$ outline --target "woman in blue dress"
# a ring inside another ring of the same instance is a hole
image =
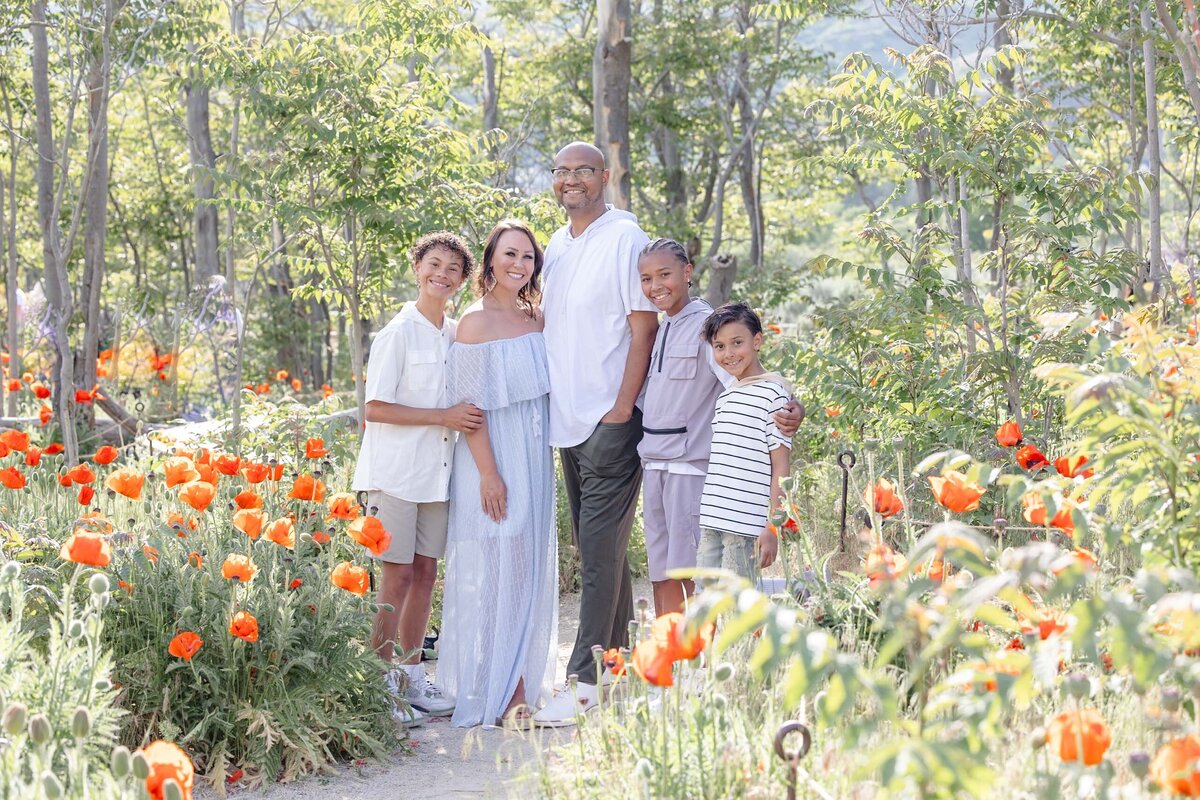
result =
[[[484,411],[485,424],[457,441],[451,473],[450,518],[438,678],[458,700],[451,723],[458,726],[524,724],[539,700],[550,692],[556,666],[558,577],[552,452],[548,440],[548,377],[538,285],[543,255],[531,230],[521,222],[503,221],[488,235],[479,282],[480,297],[462,316],[447,361],[447,390],[450,403],[471,402]]]

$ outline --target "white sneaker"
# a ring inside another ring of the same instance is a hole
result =
[[[532,719],[535,726],[554,728],[576,725],[580,716],[599,707],[599,689],[592,684],[578,683],[573,691],[568,687],[561,688],[546,706],[535,713]]]
[[[452,713],[456,704],[454,698],[449,696],[439,687],[423,676],[419,680],[411,681],[403,695],[404,699],[414,708],[422,711],[431,716],[446,716]]]
[[[395,722],[405,728],[412,728],[420,726],[424,724],[428,716],[427,714],[414,707],[407,705],[402,702],[394,702],[391,712],[392,717]]]

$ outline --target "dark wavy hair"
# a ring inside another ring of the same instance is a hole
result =
[[[464,283],[469,279],[475,267],[475,259],[467,242],[460,236],[448,231],[438,231],[421,236],[412,247],[410,252],[414,265],[422,259],[428,252],[437,247],[443,248],[460,256],[463,261],[462,276]]]
[[[752,335],[761,334],[763,330],[761,321],[756,313],[747,305],[743,303],[727,303],[714,311],[703,323],[701,334],[703,339],[711,344],[720,329],[726,325],[739,322],[745,325]]]
[[[498,223],[488,235],[483,251],[481,271],[477,279],[477,289],[480,296],[491,290],[495,284],[493,261],[499,238],[508,231],[518,231],[527,236],[533,246],[534,256],[534,271],[529,281],[518,293],[518,301],[527,313],[532,317],[541,295],[539,280],[544,261],[543,252],[533,232],[527,224],[518,220],[506,219]]]

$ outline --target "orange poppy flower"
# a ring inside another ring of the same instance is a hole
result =
[[[86,506],[91,503],[95,495],[95,491],[93,487],[89,485],[85,485],[80,488],[77,498],[78,504]]]
[[[343,561],[334,568],[331,574],[331,583],[337,587],[360,596],[364,595],[369,591],[370,581],[368,571],[364,568],[353,565],[348,561]]]
[[[248,556],[237,554],[229,554],[222,565],[222,576],[228,580],[237,580],[245,584],[252,581],[258,570],[256,566]]]
[[[68,473],[60,473],[56,475],[56,478],[62,487],[68,488],[72,485],[72,481]]]
[[[78,517],[76,532],[81,529],[105,533],[112,533],[114,528],[111,522],[99,511],[84,512]]]
[[[268,527],[264,535],[266,539],[286,548],[293,548],[295,544],[295,538],[294,527],[292,521],[286,517],[273,520]]]
[[[118,579],[117,584],[118,588],[130,595],[134,594],[134,586],[130,583],[122,579]]]
[[[169,644],[168,651],[170,655],[185,661],[190,661],[203,645],[203,641],[195,632],[185,631],[176,635]]]
[[[994,692],[998,690],[998,675],[1016,677],[1020,675],[1022,671],[1020,664],[1010,659],[1002,657],[986,662],[976,662],[973,666],[976,676],[971,685],[982,691]]]
[[[257,484],[267,479],[270,473],[270,467],[264,464],[254,463],[244,463],[241,472],[249,484]]]
[[[941,583],[947,574],[948,570],[947,564],[941,558],[934,558],[927,562],[921,562],[914,565],[913,572],[915,575],[925,577],[935,583]]]
[[[26,486],[26,477],[15,467],[10,467],[0,470],[0,484],[11,490],[20,490]]]
[[[293,378],[291,381],[291,386],[294,392],[300,392],[302,388],[302,381],[298,378]]]
[[[235,528],[248,536],[251,540],[257,540],[268,520],[267,514],[259,509],[251,508],[237,511],[233,516],[232,524]]]
[[[295,578],[290,581],[288,586],[289,590],[295,590],[299,588],[303,585],[303,581],[299,578]]]
[[[331,396],[334,392],[333,388],[328,384],[322,384],[321,389],[323,398],[327,398]]]
[[[52,442],[42,451],[47,455],[54,455],[63,453],[65,449],[64,445],[60,442]]]
[[[37,467],[40,463],[42,452],[41,448],[35,446],[31,446],[26,450],[25,463],[31,467]]]
[[[1020,621],[1022,632],[1028,634],[1037,632],[1041,640],[1045,640],[1055,635],[1065,632],[1068,627],[1068,619],[1064,613],[1054,608],[1043,607],[1035,609],[1032,617],[1021,616]]]
[[[626,665],[624,657],[618,648],[611,648],[604,652],[602,658],[602,664],[613,676],[618,677],[623,676],[626,671]]]
[[[81,463],[67,471],[66,476],[70,478],[74,483],[83,484],[90,484],[95,480],[96,476],[95,472],[85,463]]]
[[[885,519],[894,515],[903,509],[904,505],[895,492],[895,485],[886,479],[880,478],[873,487],[867,486],[864,492],[864,501]]]
[[[716,627],[711,623],[705,625],[689,638],[686,633],[684,616],[679,612],[669,612],[656,618],[651,627],[651,635],[656,639],[662,641],[676,660],[692,660],[702,653],[710,641]]]
[[[345,492],[331,494],[327,501],[327,505],[329,512],[326,518],[328,520],[332,519],[355,520],[360,516],[361,509],[354,494]]]
[[[6,390],[10,393],[18,393],[22,388],[22,382],[18,379],[14,378],[8,380],[5,385]]]
[[[156,564],[158,562],[160,554],[156,549],[145,544],[142,549],[144,554],[149,561]]]
[[[200,476],[190,458],[177,456],[166,459],[163,466],[166,486],[172,488],[181,484],[186,484],[198,480]]]
[[[294,499],[316,502],[322,502],[325,492],[325,486],[323,482],[307,474],[301,474],[295,479],[292,489],[288,497]]]
[[[180,537],[185,536],[181,531],[185,528],[192,530],[196,530],[198,526],[198,521],[195,517],[186,518],[178,512],[169,512],[166,521],[167,526],[176,529]]]
[[[36,398],[41,400],[48,399],[51,395],[51,389],[42,382],[37,382],[32,385],[32,390]]]
[[[11,451],[9,447],[1,442],[0,443],[0,458],[3,458],[9,455]]]
[[[1057,471],[1065,477],[1070,478],[1080,477],[1089,478],[1094,474],[1094,470],[1083,468],[1088,462],[1087,456],[1083,455],[1077,455],[1073,456],[1063,456],[1058,458],[1054,461],[1054,465]]]
[[[102,568],[108,566],[111,562],[111,547],[106,537],[101,534],[81,529],[77,529],[60,548],[59,554],[61,559],[72,562]]]
[[[75,389],[75,402],[79,404],[91,404],[95,398],[96,395],[92,392],[82,389]]]
[[[199,569],[203,566],[203,558],[199,552],[195,551],[191,551],[188,555],[188,561],[194,568]]]
[[[180,499],[198,511],[202,512],[206,510],[216,496],[216,487],[202,480],[197,480],[186,484],[179,494]]]
[[[257,619],[251,614],[245,611],[238,611],[234,615],[230,624],[229,633],[233,636],[250,643],[257,642],[259,637],[259,628]]]
[[[306,458],[313,459],[323,458],[324,456],[328,455],[329,451],[325,446],[323,439],[319,438],[309,438],[306,442],[306,446],[305,450]]]
[[[392,535],[385,529],[380,520],[375,517],[367,516],[356,519],[348,526],[347,531],[354,540],[368,549],[376,557],[380,556],[390,547]]]
[[[241,464],[240,457],[230,454],[220,454],[215,459],[213,465],[219,473],[229,476],[233,476],[238,474]]]
[[[234,503],[240,509],[251,509],[263,507],[263,501],[262,497],[252,490],[245,490],[234,496]]]
[[[657,640],[652,638],[638,642],[633,649],[631,657],[631,665],[634,672],[643,680],[653,685],[663,687],[671,687],[674,682],[673,666],[675,661],[668,647],[662,644]]]
[[[1040,469],[1049,465],[1047,457],[1034,445],[1025,445],[1017,450],[1015,454],[1015,458],[1018,464],[1025,470],[1032,471]]]
[[[24,383],[29,384],[33,382],[34,378],[31,372],[26,371],[22,374],[21,379]]]
[[[44,404],[40,407],[39,414],[39,423],[41,427],[45,427],[53,417],[53,409],[48,405]],[[47,448],[47,452],[49,452],[49,448]]]
[[[1056,716],[1047,729],[1046,740],[1051,752],[1059,756],[1063,761],[1072,762],[1082,760],[1086,766],[1093,766],[1100,763],[1112,742],[1111,730],[1100,713],[1094,709],[1085,708],[1069,710]]]
[[[972,511],[979,508],[979,500],[986,491],[978,483],[968,480],[965,474],[956,471],[952,471],[939,476],[932,476],[928,478],[936,502],[951,512],[960,513]]]
[[[289,375],[288,371],[282,369],[277,371],[275,376],[276,380],[281,382],[287,380]]]
[[[198,465],[211,465],[212,461],[212,453],[207,447],[200,447],[192,454],[192,460]]]
[[[1187,797],[1200,797],[1200,735],[1189,735],[1168,742],[1162,746],[1150,764],[1150,776],[1153,781],[1173,795]]]
[[[130,499],[135,500],[140,499],[146,476],[131,468],[123,468],[115,471],[108,476],[105,482],[105,486],[113,491]]]
[[[1023,515],[1026,521],[1034,525],[1046,525],[1046,516],[1047,510],[1039,492],[1029,491],[1022,497],[1023,509]],[[1049,524],[1069,535],[1074,533],[1074,524],[1071,510],[1077,505],[1069,498],[1062,498],[1057,511]]]
[[[312,539],[316,544],[321,545],[328,544],[331,540],[330,535],[324,531],[314,531],[312,535]]]
[[[837,405],[831,405],[825,407],[825,412],[827,417],[831,418],[839,416],[843,413],[843,409]]]
[[[206,463],[197,463],[196,468],[200,480],[211,485],[215,488],[219,483],[219,474],[216,470],[213,465]]]
[[[270,383],[264,382],[259,384],[256,388],[256,392],[260,395],[264,395],[269,394],[270,390]]]
[[[875,589],[886,582],[896,579],[906,566],[907,562],[904,556],[895,553],[891,547],[882,542],[877,542],[868,552],[864,561],[864,572],[869,580],[869,587]]]
[[[14,429],[8,429],[0,434],[0,442],[7,446],[11,451],[25,452],[29,446],[30,440],[28,433]]]
[[[1008,448],[1019,446],[1023,438],[1023,433],[1018,423],[1014,421],[1008,421],[999,427],[995,433],[995,440],[1002,446]]]
[[[1084,548],[1078,547],[1056,560],[1051,569],[1053,574],[1060,575],[1078,564],[1086,572],[1091,572],[1097,569],[1098,560],[1095,554]]]
[[[159,740],[152,743],[140,751],[150,768],[150,772],[145,781],[146,788],[151,800],[164,800],[163,784],[169,779],[174,780],[181,790],[182,800],[191,800],[194,781],[194,767],[186,753],[174,743]]]
[[[111,463],[116,460],[119,455],[119,451],[114,447],[110,445],[104,445],[97,450],[92,459],[95,464],[102,465],[106,465]]]

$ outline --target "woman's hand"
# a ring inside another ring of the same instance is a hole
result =
[[[507,512],[507,492],[505,484],[497,472],[486,473],[480,476],[480,489],[482,508],[489,518],[498,523],[505,519]]]

